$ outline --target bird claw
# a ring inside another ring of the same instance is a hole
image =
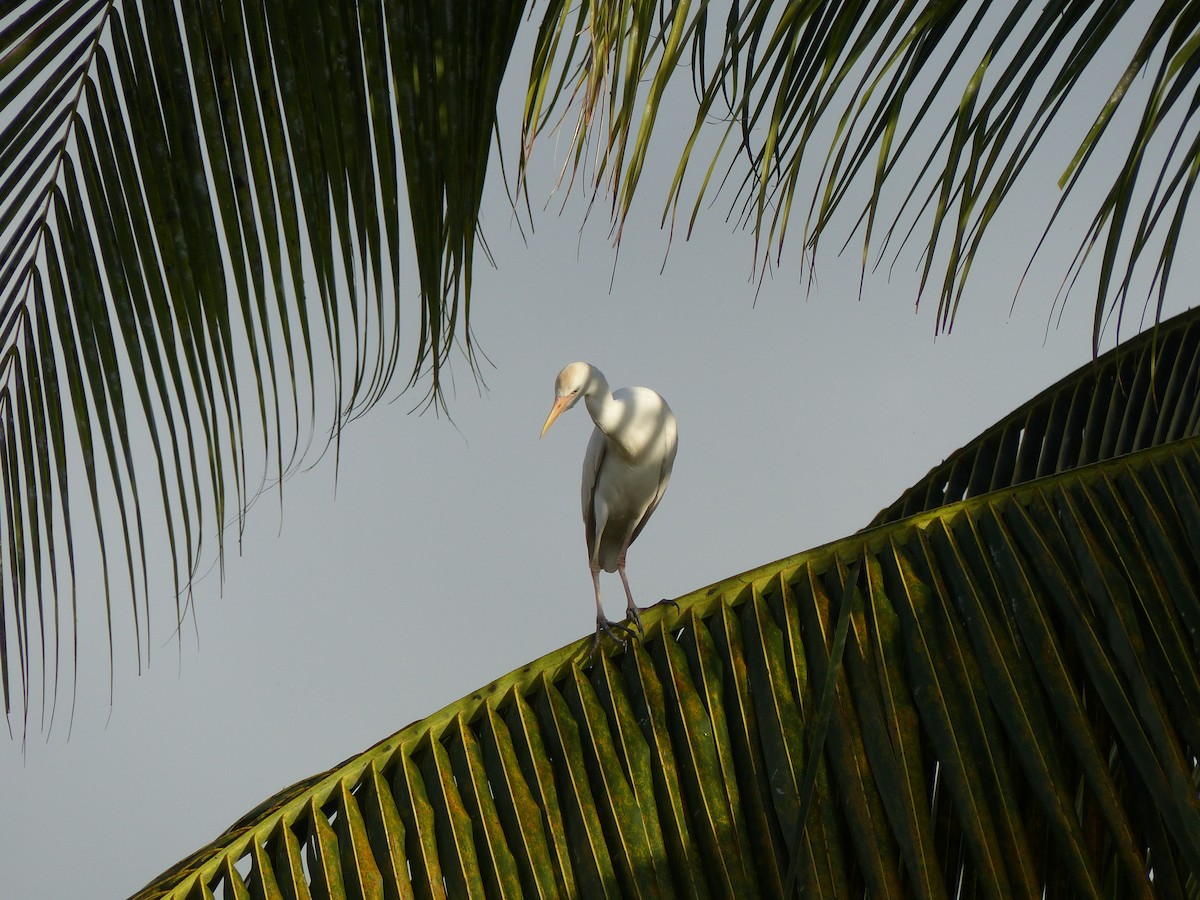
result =
[[[598,647],[600,642],[602,633],[607,635],[614,641],[622,646],[625,646],[626,641],[617,635],[616,631],[623,632],[626,636],[635,637],[631,629],[621,623],[610,621],[603,617],[597,617],[597,627],[593,642],[593,651]]]
[[[645,635],[645,629],[639,615],[639,608],[635,605],[631,605],[626,609],[627,616],[627,620],[633,623],[642,637]],[[632,630],[625,626],[624,627],[632,634]]]
[[[657,605],[661,605],[665,604],[673,607],[676,611],[680,610],[679,604],[676,600],[667,598],[662,598]]]

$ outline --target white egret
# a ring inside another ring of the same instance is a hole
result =
[[[627,597],[627,619],[644,632],[625,571],[627,549],[641,532],[666,490],[677,451],[677,426],[674,414],[659,393],[644,387],[621,388],[612,393],[602,372],[585,362],[574,362],[562,369],[555,381],[555,400],[541,432],[542,437],[559,416],[583,398],[595,426],[584,457],[581,498],[590,569],[594,585],[597,611],[597,642],[602,631],[617,639],[611,628],[629,629],[607,619],[602,608],[599,571],[619,572]]]

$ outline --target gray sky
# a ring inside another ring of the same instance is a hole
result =
[[[680,448],[669,492],[629,556],[629,578],[641,604],[684,594],[722,578],[853,532],[961,443],[1090,358],[1091,297],[1086,279],[1071,297],[1060,326],[1046,330],[1052,300],[1088,219],[1080,212],[1057,232],[1009,316],[1009,303],[1074,148],[1063,143],[1045,155],[985,247],[953,334],[934,338],[932,302],[914,314],[916,252],[907,251],[892,273],[869,274],[858,301],[858,245],[839,258],[827,240],[811,294],[798,281],[796,246],[758,294],[749,280],[754,242],[722,221],[728,200],[712,209],[690,244],[677,239],[660,274],[667,239],[656,226],[668,165],[650,169],[614,274],[603,214],[580,233],[581,197],[558,219],[556,200],[524,245],[495,178],[484,209],[484,229],[500,269],[477,268],[473,313],[477,339],[494,364],[481,397],[462,359],[454,363],[453,419],[407,415],[417,395],[380,407],[346,429],[335,493],[333,457],[285,483],[282,522],[276,497],[268,496],[249,515],[241,556],[231,543],[223,586],[215,572],[196,586],[199,646],[189,623],[180,652],[169,636],[170,597],[158,595],[151,667],[137,677],[129,616],[118,609],[115,699],[110,712],[102,618],[83,622],[77,709],[70,741],[59,722],[48,742],[34,732],[26,752],[13,740],[1,756],[0,863],[7,897],[126,896],[282,787],[337,762],[507,672],[592,630],[594,622],[578,499],[580,464],[592,425],[581,405],[538,441],[559,368],[579,358],[599,366],[614,386],[640,384],[659,389],[679,416]],[[537,148],[535,197],[544,196],[561,161],[551,140]],[[1194,259],[1177,263],[1170,314],[1186,308],[1197,274]],[[512,71],[505,100],[507,120],[515,123],[525,65]],[[602,583],[612,618],[624,609],[619,579],[606,575]],[[410,297],[417,283],[411,266],[401,289]],[[1098,79],[1106,94],[1116,73]],[[658,128],[671,135],[671,115]]]

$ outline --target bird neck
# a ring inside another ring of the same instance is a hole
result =
[[[622,420],[622,406],[612,395],[608,383],[602,374],[593,368],[591,383],[584,396],[585,404],[594,423],[602,432],[611,436]]]

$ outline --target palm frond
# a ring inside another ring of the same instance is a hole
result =
[[[871,527],[894,521],[956,501],[1180,439],[1200,435],[1200,310],[1193,310],[1150,329],[1058,382],[950,455],[872,520]]]
[[[40,668],[42,698],[57,697],[57,673],[75,624],[77,503],[86,491],[99,544],[111,635],[117,596],[130,595],[139,664],[148,657],[152,586],[144,559],[150,549],[174,561],[173,593],[181,599],[206,549],[223,550],[224,529],[262,489],[296,467],[310,434],[335,438],[347,417],[379,401],[399,365],[404,197],[411,208],[420,287],[410,386],[429,373],[431,398],[439,400],[439,375],[464,321],[479,204],[494,125],[496,97],[522,9],[520,3],[323,4],[62,0],[20,3],[0,16],[0,331],[0,457],[3,587],[0,597],[0,671],[6,712],[28,706]]]
[[[141,891],[141,898],[270,895],[272,890],[374,896],[782,896],[788,867],[795,864],[802,896],[1173,897],[1193,894],[1200,874],[1200,800],[1196,791],[1200,727],[1200,437],[1175,438],[1158,428],[1142,449],[964,499],[747,572],[646,612],[646,640],[589,657],[590,638],[560,649],[401,731],[345,763],[283,791]],[[799,817],[805,761],[820,724],[817,690],[830,675],[834,697],[808,815]],[[1153,400],[1145,391],[1116,394],[1131,420]],[[841,601],[849,624],[840,665],[833,648]]]
[[[830,227],[844,227],[847,212],[861,236],[864,271],[923,230],[921,293],[929,286],[938,295],[937,328],[950,328],[984,238],[1037,150],[1067,141],[1061,199],[1046,228],[1056,220],[1104,141],[1126,156],[1103,197],[1064,281],[1074,282],[1092,251],[1098,251],[1095,340],[1109,308],[1123,312],[1141,267],[1149,267],[1147,300],[1160,309],[1196,178],[1200,147],[1195,111],[1200,68],[1195,3],[1139,4],[1093,0],[1041,4],[809,2],[783,4],[760,0],[726,6],[641,0],[622,4],[550,4],[539,32],[525,114],[525,152],[574,109],[575,170],[595,153],[586,176],[595,190],[610,192],[617,238],[640,182],[660,103],[688,103],[678,86],[667,95],[670,79],[692,75],[695,117],[665,198],[663,221],[671,224],[690,201],[689,229],[720,184],[738,184],[730,213],[756,233],[763,272],[783,247],[795,201],[805,203],[803,249],[814,258]],[[1123,73],[1105,96],[1096,96],[1092,72],[1115,52],[1130,52]],[[1095,117],[1086,134],[1062,136],[1056,131],[1068,111]],[[1119,116],[1133,117],[1138,77],[1150,84],[1136,125],[1111,129]],[[692,174],[698,147],[717,146],[701,175]],[[1130,29],[1144,36],[1131,51],[1123,50]]]

